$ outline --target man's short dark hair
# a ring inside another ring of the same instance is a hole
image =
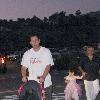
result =
[[[39,40],[40,39],[40,35],[38,33],[34,33],[29,35],[29,41],[32,37],[36,36]]]
[[[91,48],[95,48],[91,45],[87,45],[86,48],[86,49]]]

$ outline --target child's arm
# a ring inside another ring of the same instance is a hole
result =
[[[66,83],[68,84],[69,83],[68,76],[66,76],[65,78],[64,76],[65,82]]]
[[[86,75],[85,71],[83,74],[82,72],[82,76],[76,76],[76,79],[81,79]]]
[[[64,79],[68,78],[66,77],[68,76],[64,77]]]
[[[83,78],[83,74],[82,76],[75,76],[77,80],[78,79],[82,79]]]

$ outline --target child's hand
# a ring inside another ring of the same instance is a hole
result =
[[[68,80],[64,80],[66,81],[64,82],[68,84],[70,82]]]
[[[65,83],[67,83],[67,80],[65,80]]]

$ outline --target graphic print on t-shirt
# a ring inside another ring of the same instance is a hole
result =
[[[30,64],[37,64],[42,62],[40,58],[41,57],[31,57],[30,60]]]

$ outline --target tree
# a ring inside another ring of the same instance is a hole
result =
[[[77,16],[81,15],[81,11],[79,10],[78,9],[75,13],[76,17]]]

